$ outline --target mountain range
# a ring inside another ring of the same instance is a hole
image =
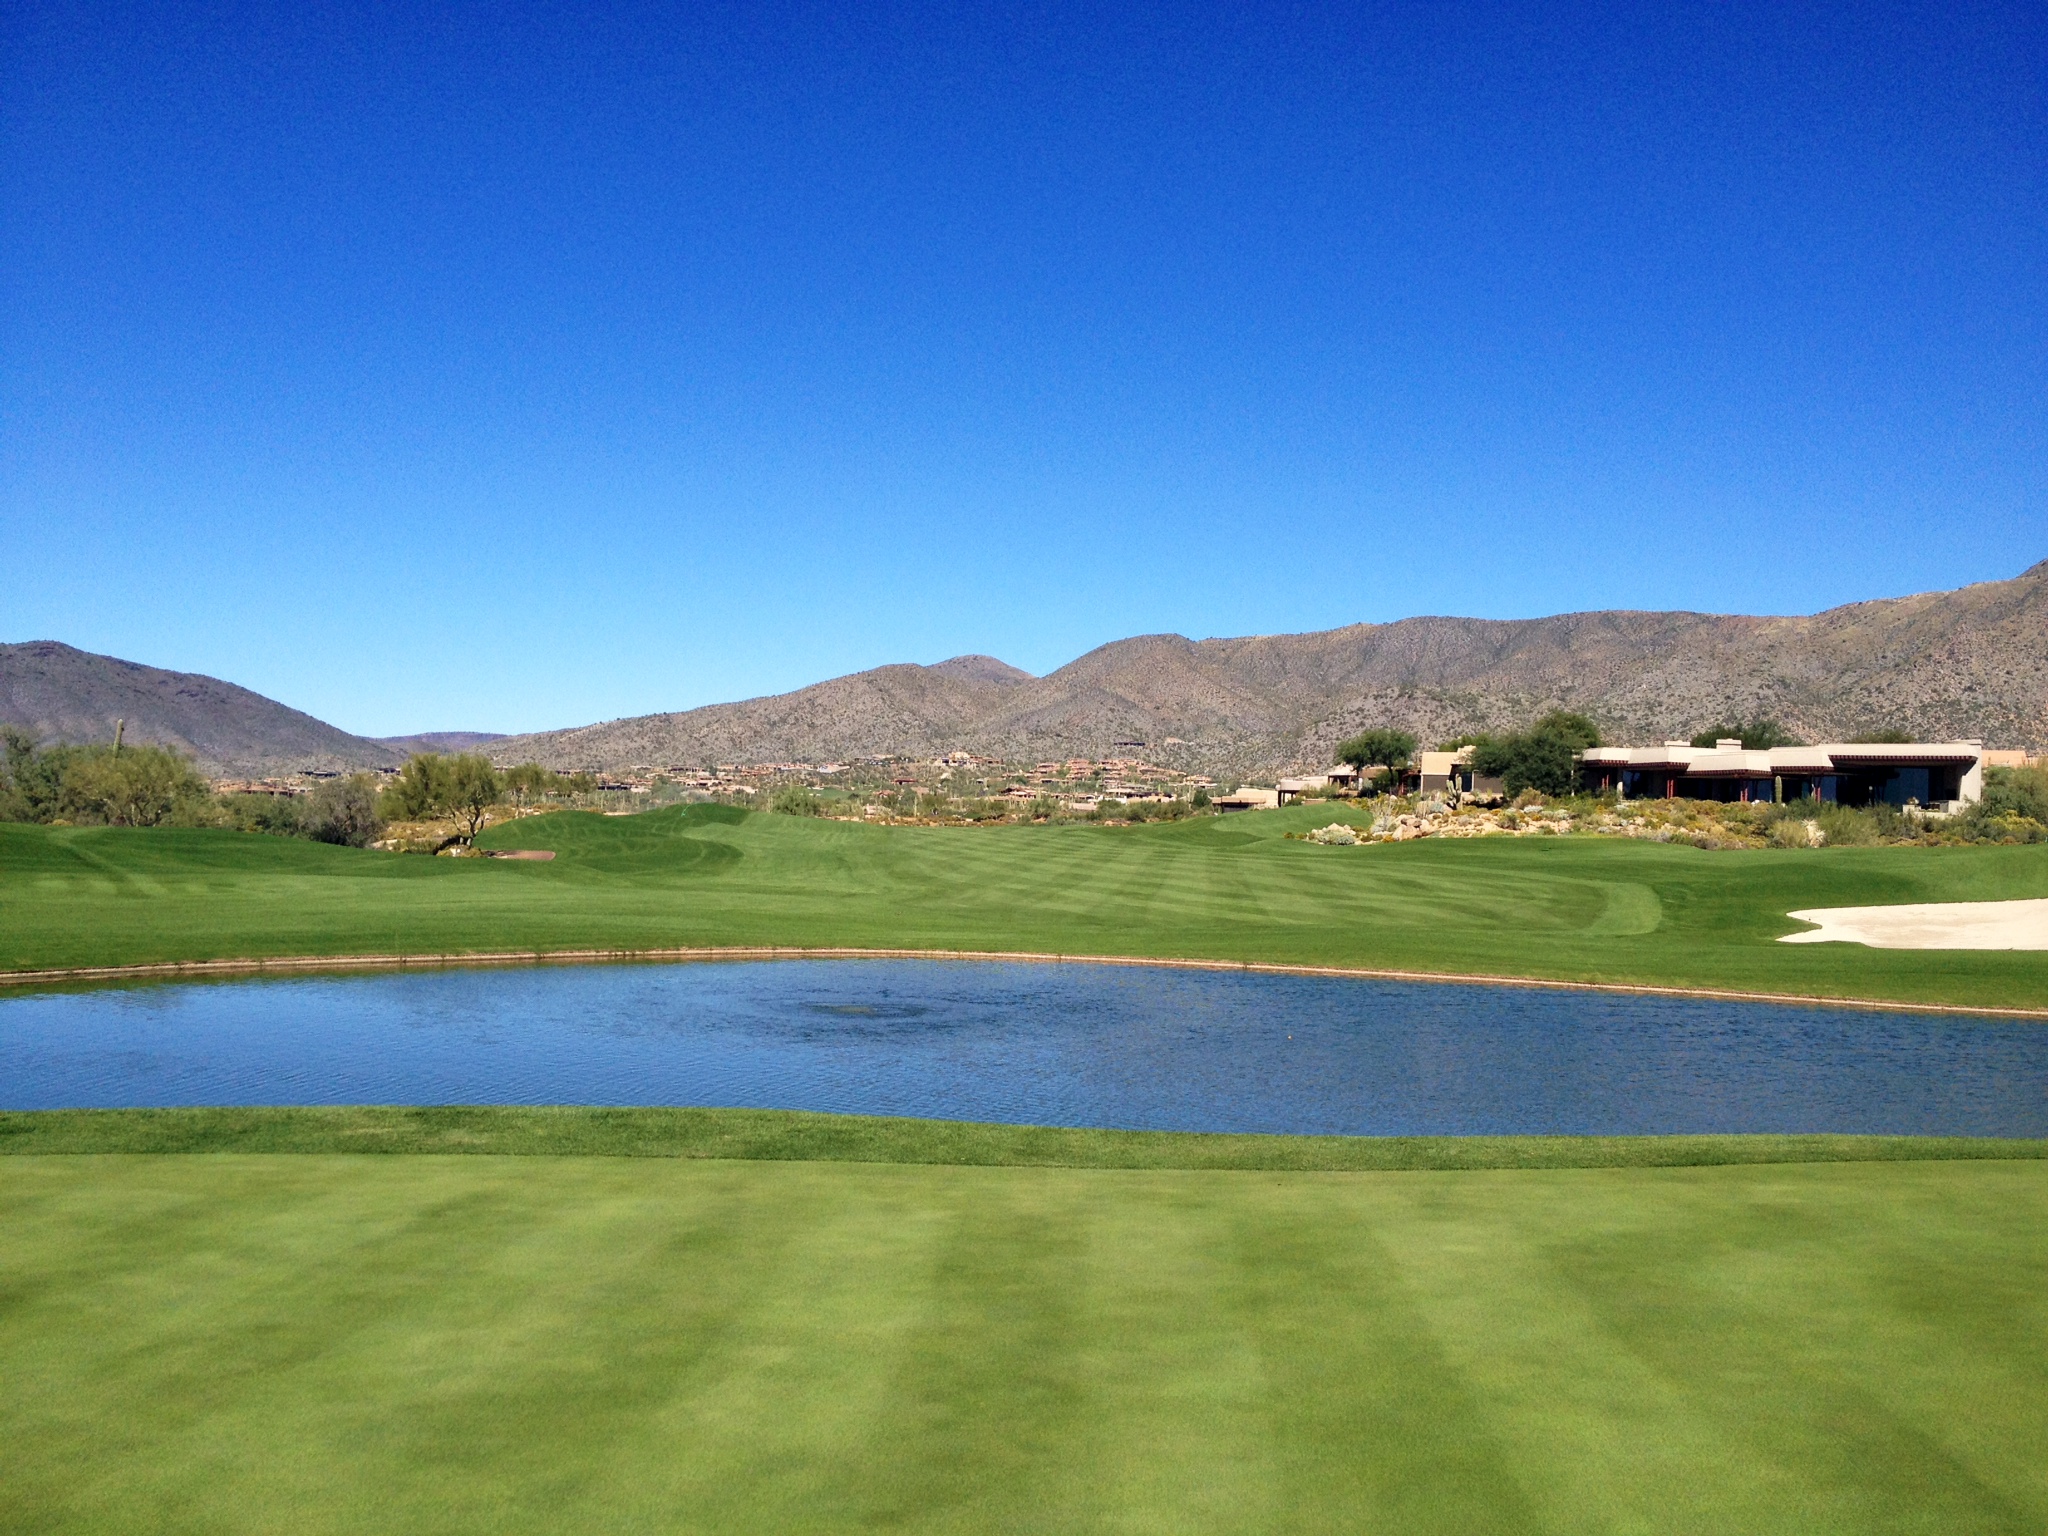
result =
[[[1141,755],[1174,767],[1238,775],[1328,764],[1336,742],[1368,725],[1401,726],[1428,743],[1475,730],[1508,730],[1558,706],[1590,714],[1614,740],[1655,741],[1733,721],[1772,718],[1806,740],[1839,739],[1891,727],[1934,738],[1973,736],[2001,746],[2048,747],[2048,560],[2009,581],[1851,605],[1804,617],[1754,617],[1675,612],[1602,611],[1514,621],[1426,617],[1312,633],[1194,641],[1171,633],[1114,641],[1041,678],[985,656],[877,668],[772,697],[504,739],[491,747],[502,762],[531,758],[560,768],[840,760],[871,754],[967,750],[1013,760]]]
[[[986,655],[879,667],[780,695],[516,737],[453,731],[400,738],[359,738],[234,684],[96,655],[52,641],[0,646],[0,719],[49,740],[107,741],[122,718],[130,739],[171,743],[214,774],[394,766],[411,751],[482,748],[503,764],[531,759],[562,769],[826,761],[964,750],[1015,760],[1140,755],[1171,766],[1237,776],[1327,764],[1336,742],[1366,725],[1399,725],[1426,741],[1517,726],[1557,706],[1590,714],[1613,740],[1654,741],[1733,721],[1773,718],[1804,739],[1840,739],[1889,727],[1932,738],[1979,737],[1996,746],[2048,749],[2048,560],[2011,579],[1785,618],[1616,610],[1517,620],[1423,617],[1305,634],[1198,640],[1159,634],[1111,642],[1040,678]]]

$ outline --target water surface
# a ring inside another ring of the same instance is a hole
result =
[[[2048,1026],[1849,1010],[1497,987],[1072,965],[890,960],[816,960],[418,972],[145,986],[0,998],[0,1107],[453,1103],[749,1106],[1095,1127],[1348,1134],[1827,1132],[2048,1136]]]

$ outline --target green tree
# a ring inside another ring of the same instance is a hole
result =
[[[543,796],[555,790],[562,782],[559,776],[535,762],[527,762],[505,770],[503,776],[505,787],[512,798],[517,809],[524,811],[528,797]]]
[[[42,763],[34,738],[20,728],[9,726],[0,729],[0,820],[26,822],[47,821],[54,812],[46,808],[56,804],[56,778],[52,776],[44,783],[47,772]]]
[[[445,761],[440,808],[454,816],[464,842],[472,842],[481,830],[490,808],[503,802],[505,790],[503,779],[484,755],[471,753],[458,755]]]
[[[1397,772],[1411,763],[1417,744],[1415,736],[1408,732],[1390,728],[1377,728],[1364,731],[1340,743],[1336,749],[1337,760],[1360,770],[1370,766],[1381,766]]]
[[[1569,742],[1574,750],[1581,751],[1602,746],[1602,735],[1592,720],[1585,715],[1560,709],[1551,711],[1537,721],[1531,728],[1530,733],[1553,736]]]
[[[1549,795],[1569,792],[1575,780],[1576,763],[1573,744],[1562,736],[1531,732],[1485,739],[1475,747],[1471,764],[1476,775],[1500,779],[1507,794],[1516,795],[1529,788]]]
[[[1561,710],[1548,713],[1523,733],[1483,738],[1473,747],[1472,768],[1476,775],[1500,779],[1507,794],[1514,795],[1530,788],[1546,794],[1567,794],[1577,783],[1577,754],[1601,743],[1599,729],[1585,716]]]
[[[429,819],[442,807],[447,796],[448,760],[435,753],[421,753],[410,757],[395,780],[382,793],[379,809],[390,820],[417,821]]]
[[[64,755],[61,782],[61,808],[73,819],[119,826],[150,827],[165,824],[182,810],[208,800],[210,789],[182,755],[160,745],[73,748]]]
[[[1773,720],[1761,719],[1750,723],[1720,725],[1699,732],[1691,738],[1691,745],[1697,748],[1712,748],[1721,739],[1739,739],[1746,750],[1767,750],[1774,747],[1800,745],[1799,741]]]

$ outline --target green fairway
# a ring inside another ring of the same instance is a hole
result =
[[[6,1446],[0,1529],[26,1531],[763,1531],[2040,1532],[2048,1517],[2048,1167],[2037,1161],[1437,1173],[1237,1173],[626,1159],[309,1156],[9,1157],[0,1176],[0,1445]]]
[[[1136,827],[889,828],[697,807],[619,819],[570,812],[525,820],[485,835],[486,846],[553,848],[554,862],[424,859],[237,833],[0,825],[0,970],[254,956],[717,945],[868,946],[1190,957],[1482,973],[2025,1007],[2048,1005],[2048,953],[1888,952],[1843,945],[1780,946],[1789,910],[1807,907],[2048,896],[2048,846],[1721,851],[1583,836],[1323,848],[1283,837],[1337,815],[1326,806]]]

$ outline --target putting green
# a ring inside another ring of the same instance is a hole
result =
[[[6,1446],[0,1529],[28,1531],[850,1531],[2039,1532],[2048,1519],[2048,1168],[2030,1161],[1351,1174],[937,1167],[651,1159],[232,1155],[15,1157],[0,1171],[0,1445]]]
[[[2048,952],[1902,951],[1774,942],[1803,927],[1785,914],[1809,908],[2048,897],[2048,847],[1971,847],[1722,852],[1586,836],[1323,848],[1282,836],[1332,818],[1327,806],[1137,827],[887,828],[697,807],[619,819],[568,813],[524,820],[486,834],[487,846],[555,849],[553,862],[406,858],[233,833],[0,826],[0,970],[254,956],[735,945],[854,946],[1140,955],[1479,973],[2027,1008],[2048,1004]]]

